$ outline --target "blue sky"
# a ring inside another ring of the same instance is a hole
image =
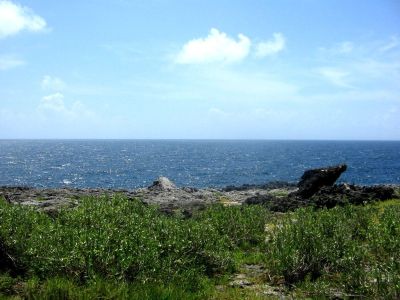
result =
[[[122,0],[50,1],[28,1],[0,0],[0,138],[126,138],[275,139],[400,139],[400,0],[334,1],[330,0],[268,1],[177,1],[157,0],[135,1]]]

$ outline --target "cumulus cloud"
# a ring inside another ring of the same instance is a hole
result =
[[[204,38],[194,39],[186,43],[176,58],[176,62],[180,64],[196,64],[217,62],[230,63],[241,61],[243,59],[249,54],[251,43],[250,39],[246,36],[242,34],[238,34],[238,41],[230,37],[225,33],[219,31],[218,29],[212,28],[208,36]]]
[[[25,63],[24,61],[13,56],[0,56],[0,70],[7,70],[11,69],[24,65]]]
[[[58,112],[66,111],[66,109],[64,103],[64,95],[60,93],[55,93],[43,97],[39,105],[39,108],[42,109],[46,110],[50,110]]]
[[[282,33],[274,33],[273,35],[273,39],[262,42],[258,44],[257,43],[255,55],[260,58],[276,54],[280,52],[285,49],[286,41],[286,40]]]
[[[19,5],[7,0],[0,0],[0,39],[3,38],[14,35],[24,30],[34,32],[38,32],[44,30],[46,27],[46,21],[41,17],[35,14],[30,8]]]
[[[64,81],[59,78],[47,75],[45,76],[44,76],[41,82],[41,87],[43,90],[56,91],[62,91],[65,87],[66,85]]]
[[[77,101],[74,102],[70,105],[66,105],[64,99],[64,94],[58,92],[43,97],[40,102],[37,108],[39,112],[46,116],[56,118],[60,120],[64,119],[67,120],[75,120],[82,117],[91,119],[95,118],[95,113],[84,106],[81,102]]]
[[[324,79],[328,80],[331,84],[341,87],[351,87],[351,86],[348,82],[349,73],[339,69],[333,68],[321,68],[316,71],[321,75],[322,75]]]

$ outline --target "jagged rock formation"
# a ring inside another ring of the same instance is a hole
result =
[[[347,165],[339,165],[337,166],[309,170],[305,171],[298,184],[299,189],[285,196],[267,195],[255,195],[245,200],[244,204],[262,204],[268,207],[271,211],[284,212],[306,206],[311,206],[319,208],[325,207],[330,208],[340,205],[351,204],[363,204],[375,201],[382,201],[390,199],[398,198],[393,187],[380,185],[378,186],[358,186],[345,184],[333,185],[343,172],[347,169]]]
[[[299,189],[296,193],[296,195],[304,199],[309,198],[319,191],[322,187],[327,186],[332,186],[340,176],[347,169],[347,165],[343,164],[343,165],[314,169],[309,170],[305,171],[300,180],[298,184]]]
[[[231,186],[220,189],[211,188],[199,189],[187,187],[178,188],[172,181],[165,177],[159,177],[150,187],[133,190],[103,189],[79,189],[69,188],[47,189],[38,189],[26,187],[0,187],[0,198],[10,203],[33,206],[51,215],[56,215],[61,208],[68,208],[77,205],[82,197],[92,196],[97,197],[107,195],[111,196],[116,194],[122,195],[128,199],[138,199],[147,204],[154,204],[159,206],[161,211],[170,214],[179,211],[190,216],[193,211],[200,210],[213,203],[220,203],[224,205],[259,204],[265,205],[272,211],[284,212],[305,206],[324,207],[331,207],[348,203],[358,204],[394,198],[400,198],[400,193],[396,194],[393,186],[371,186],[363,187],[345,184],[333,185],[335,181],[346,168],[346,165],[310,170],[304,173],[298,185],[298,190],[295,184],[278,182],[261,185],[245,185],[238,187]]]
[[[397,198],[394,187],[380,185],[376,186],[358,186],[345,184],[341,184],[328,187],[324,187],[320,189],[317,193],[310,198],[310,202],[314,205],[318,207],[324,207],[331,208],[338,205],[353,204],[365,204],[374,201],[382,201],[390,199]]]

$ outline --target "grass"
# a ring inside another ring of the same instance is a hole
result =
[[[299,209],[294,213],[288,214],[276,223],[269,243],[266,257],[268,268],[272,276],[283,278],[286,284],[321,296],[328,295],[334,290],[344,295],[360,295],[378,298],[383,296],[394,299],[400,297],[400,206],[393,201],[385,205],[361,207],[351,206],[315,211],[311,208]]]
[[[282,285],[288,293],[302,297],[331,297],[335,295],[360,295],[371,298],[400,298],[400,207],[398,199],[366,206],[350,206],[318,210],[307,208],[284,214],[273,214],[261,206],[231,206],[215,205],[197,213],[189,219],[161,214],[156,207],[144,205],[140,201],[128,200],[119,195],[112,197],[89,198],[82,199],[77,207],[63,210],[54,218],[32,208],[0,202],[0,273],[0,298],[29,299],[250,299],[262,298],[262,284]],[[260,282],[257,289],[236,289],[229,287],[229,279],[245,264],[262,265],[265,270],[265,282]]]
[[[161,214],[156,207],[147,206],[138,201],[133,201],[117,197],[88,198],[82,199],[79,206],[72,209],[64,209],[54,219],[45,214],[28,207],[13,205],[0,201],[0,239],[7,252],[24,278],[37,278],[42,290],[54,285],[53,279],[65,286],[66,279],[72,289],[76,284],[85,286],[93,282],[122,282],[127,284],[154,285],[176,286],[182,291],[193,292],[204,290],[211,280],[217,279],[221,274],[232,273],[236,267],[230,252],[260,241],[262,235],[264,220],[269,214],[265,209],[250,207],[228,207],[216,206],[198,215],[194,218],[186,220]]]

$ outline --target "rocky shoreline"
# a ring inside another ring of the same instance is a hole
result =
[[[0,197],[13,204],[31,205],[51,214],[56,213],[61,207],[74,207],[82,197],[112,195],[118,194],[130,199],[138,199],[144,203],[158,205],[163,212],[170,213],[180,211],[189,216],[195,210],[202,209],[213,203],[221,203],[225,205],[260,204],[266,205],[273,211],[284,212],[304,206],[331,207],[348,203],[355,204],[363,204],[369,202],[400,198],[400,185],[361,186],[346,184],[334,184],[340,175],[347,169],[346,165],[335,166],[305,171],[298,184],[279,182],[273,182],[262,185],[245,185],[238,187],[230,186],[220,189],[214,188],[199,189],[188,187],[177,188],[168,178],[160,177],[149,187],[132,190],[114,189],[87,189],[69,188],[41,189],[26,187],[0,187]]]

